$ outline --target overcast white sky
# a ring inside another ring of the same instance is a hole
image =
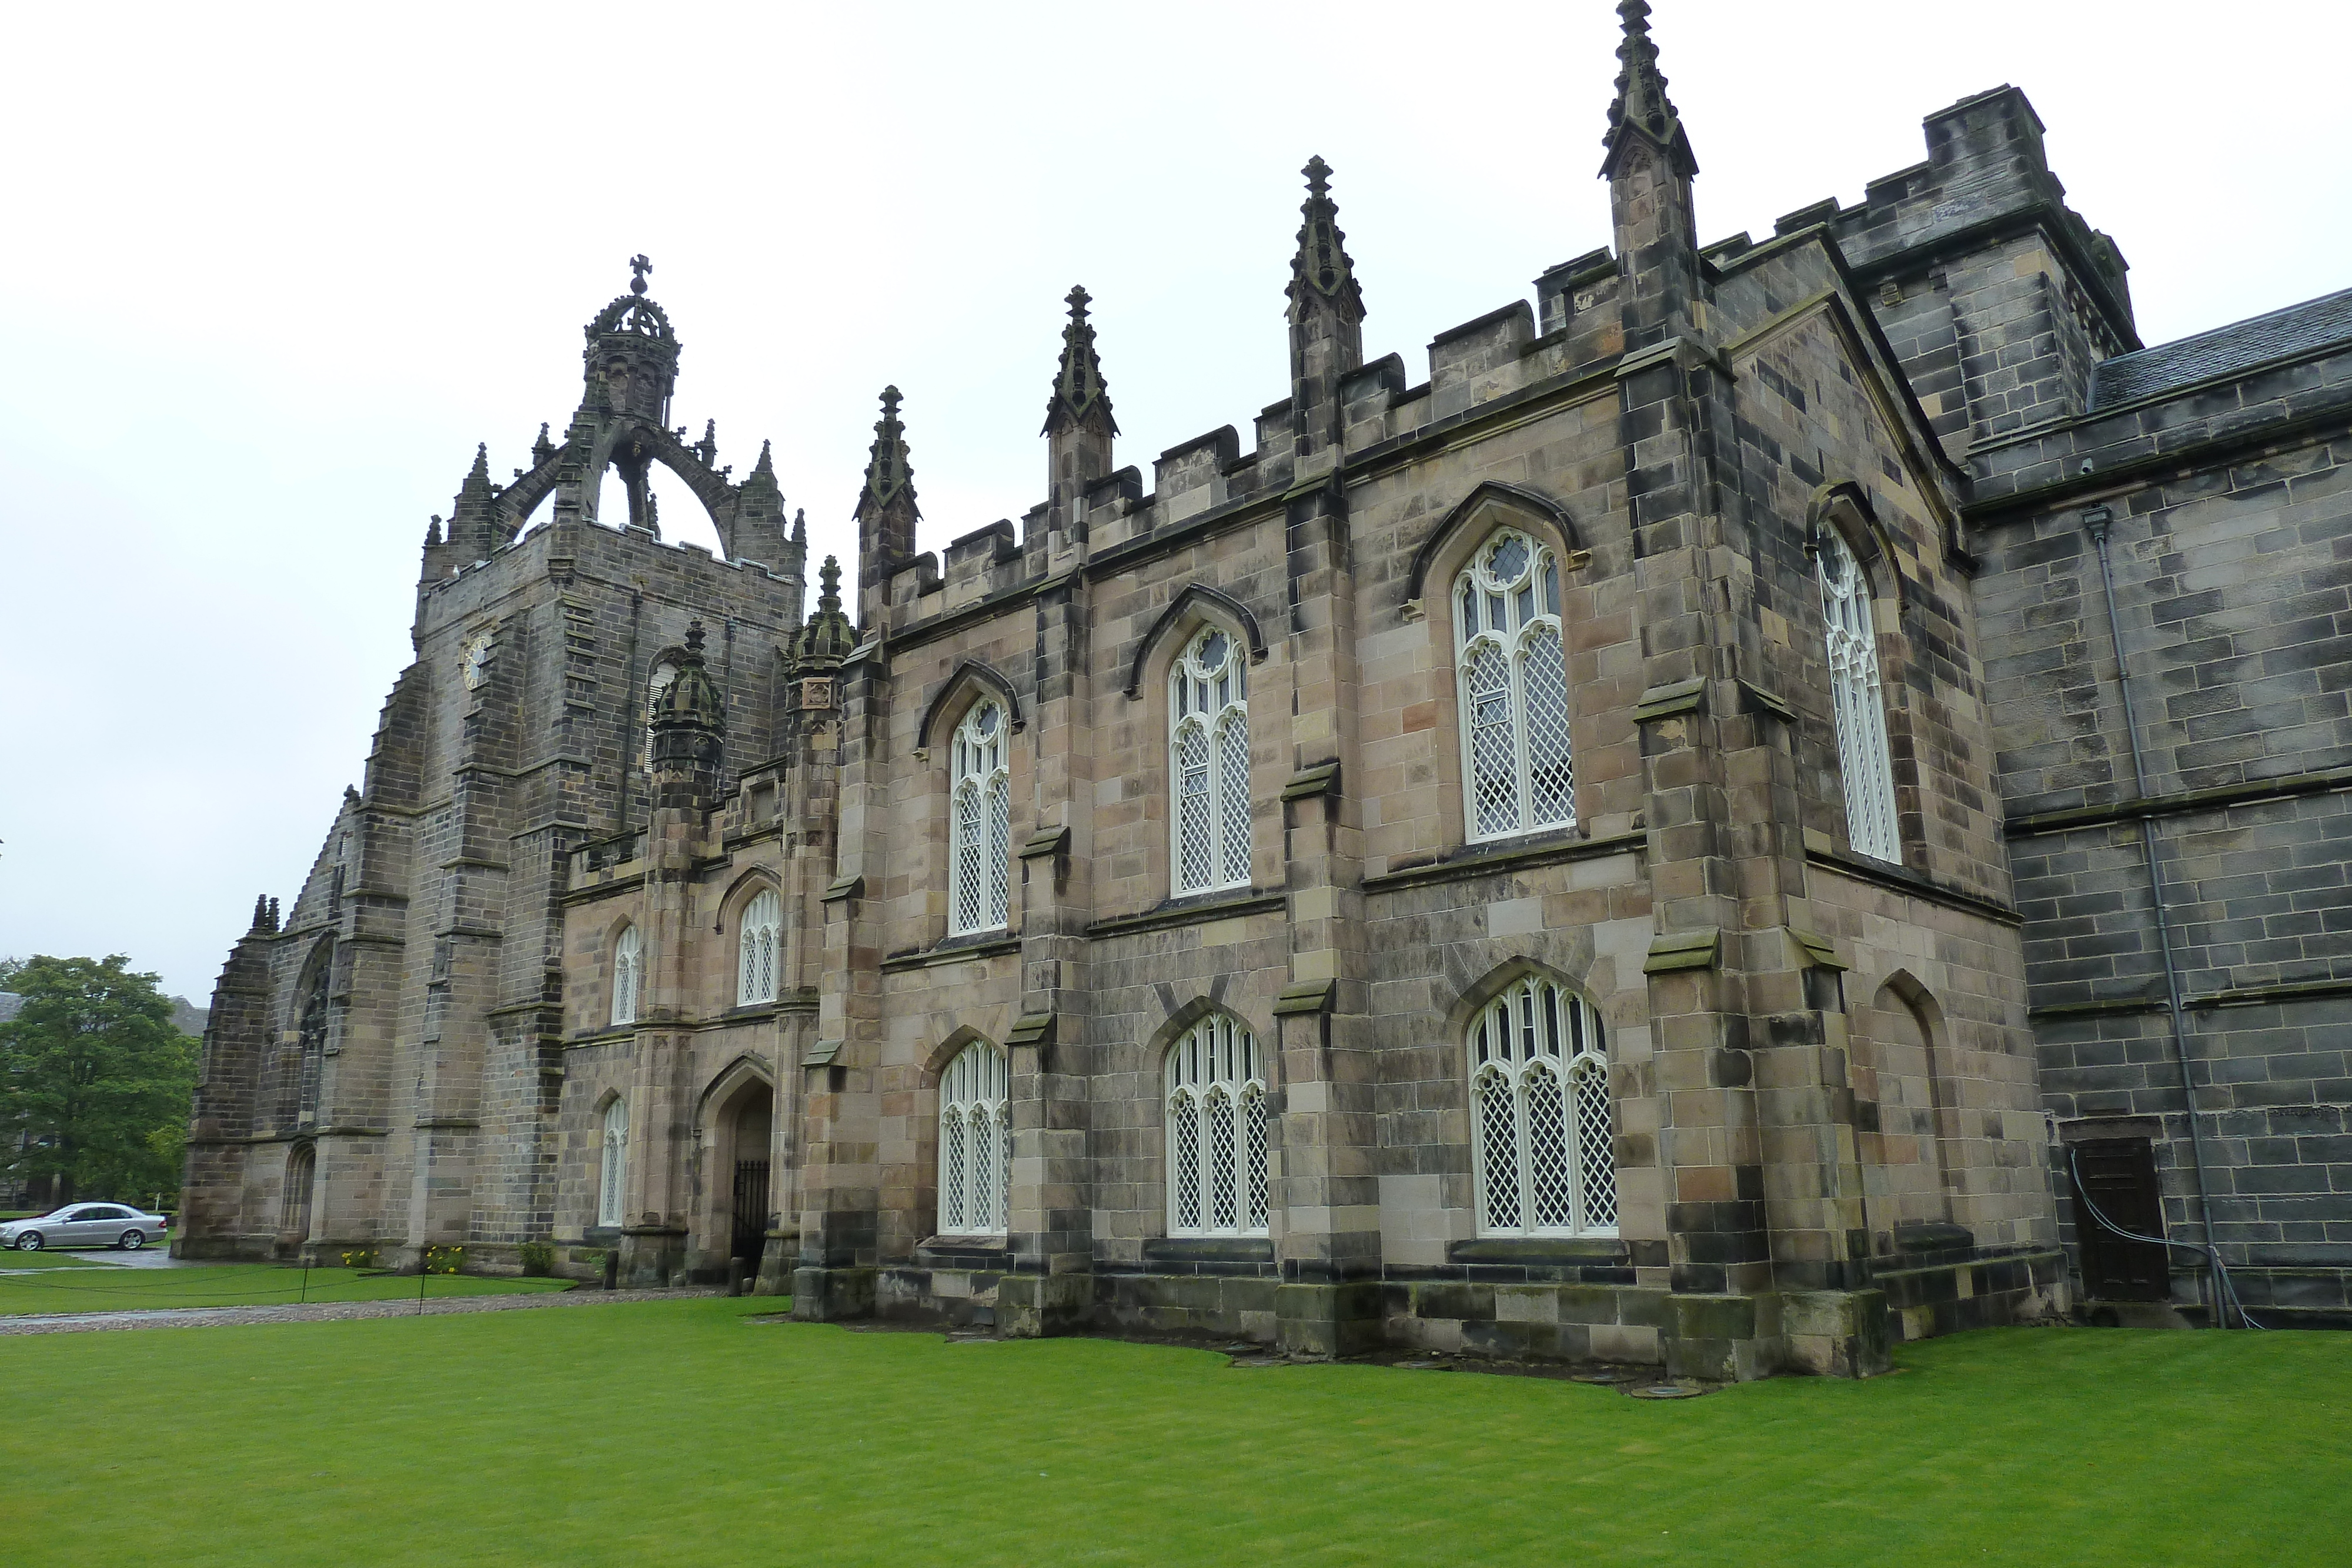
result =
[[[202,1005],[259,891],[290,897],[365,755],[382,701],[406,660],[419,543],[485,439],[500,478],[578,402],[582,328],[643,250],[684,345],[675,420],[718,432],[740,476],[771,436],[788,504],[807,508],[815,551],[855,556],[848,524],[880,386],[903,388],[927,549],[1043,498],[1040,423],[1069,284],[1089,288],[1128,463],[1255,413],[1286,393],[1282,297],[1307,156],[1326,156],[1369,306],[1367,355],[1401,351],[1416,380],[1434,333],[1531,293],[1538,270],[1609,240],[1599,162],[1616,29],[1608,0],[1519,5],[875,5],[14,6],[0,113],[0,220],[12,289],[0,426],[0,955],[124,953]],[[2006,80],[2032,96],[2073,204],[2125,250],[2144,339],[2153,343],[2352,285],[2352,172],[2342,72],[2352,26],[2344,5],[1658,0],[1653,30],[1702,166],[1697,199],[1706,238],[1748,229],[1922,159],[1922,115]],[[668,537],[706,538],[709,526],[673,481]]]

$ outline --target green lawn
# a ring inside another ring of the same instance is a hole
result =
[[[415,1299],[420,1287],[416,1276],[377,1275],[342,1268],[310,1270],[306,1286],[302,1270],[278,1264],[226,1264],[177,1268],[109,1267],[100,1254],[19,1253],[0,1251],[0,1270],[29,1260],[42,1272],[15,1275],[0,1273],[0,1315],[287,1303]],[[562,1289],[566,1281],[435,1275],[425,1285],[427,1298]]]
[[[2352,1437],[2352,1339],[2322,1334],[1992,1330],[1906,1350],[1900,1374],[1863,1384],[1789,1378],[1664,1404],[1559,1381],[1348,1366],[1235,1368],[1209,1353],[1085,1340],[993,1343],[741,1321],[775,1301],[711,1299],[518,1313],[0,1340],[0,1372],[17,1418],[0,1423],[0,1554],[12,1563],[711,1563],[1200,1564],[1898,1563],[2339,1564],[2352,1559],[2347,1439]]]

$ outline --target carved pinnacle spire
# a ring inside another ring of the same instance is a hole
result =
[[[1118,434],[1096,350],[1096,334],[1086,315],[1090,298],[1082,286],[1075,286],[1066,298],[1070,319],[1063,332],[1063,347],[1042,434],[1051,435],[1071,428],[1084,428],[1100,435]]]
[[[876,436],[870,449],[865,490],[858,510],[859,515],[888,506],[903,493],[910,506],[914,499],[908,451],[904,438],[904,427],[898,412],[901,395],[895,386],[886,386],[881,395],[882,416],[874,426]]]
[[[1659,68],[1657,47],[1649,34],[1647,20],[1651,8],[1646,0],[1622,0],[1618,6],[1624,36],[1616,52],[1621,64],[1603,141],[1608,150],[1601,173],[1612,178],[1630,132],[1645,139],[1666,154],[1676,172],[1686,178],[1698,172],[1695,155],[1666,90],[1666,80]]]
[[[773,472],[771,444],[768,440],[763,439],[759,457],[754,466],[753,474],[772,476]]]
[[[266,894],[257,895],[253,914],[251,930],[257,932],[265,931],[268,928],[267,924],[268,916],[268,897]]]
[[[797,545],[804,546],[806,542],[806,530],[804,508],[796,508],[793,534],[793,542]]]
[[[557,452],[557,445],[550,439],[550,424],[542,421],[538,435],[530,450],[535,465],[543,463]]]
[[[842,572],[836,557],[828,554],[820,570],[821,591],[819,603],[820,609],[827,612],[838,612],[842,607],[839,588]]]
[[[1366,312],[1350,259],[1344,248],[1345,235],[1336,225],[1336,204],[1328,198],[1330,167],[1317,154],[1301,170],[1307,179],[1308,196],[1301,209],[1303,218],[1293,264],[1293,278],[1287,288],[1294,320],[1309,308],[1326,306],[1358,322]]]

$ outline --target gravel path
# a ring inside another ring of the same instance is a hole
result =
[[[677,1300],[723,1295],[725,1291],[715,1288],[616,1291],[575,1291],[509,1295],[489,1295],[426,1301],[421,1313],[416,1300],[150,1310],[0,1317],[0,1336],[192,1326],[258,1324],[391,1317],[436,1316],[472,1312]]]

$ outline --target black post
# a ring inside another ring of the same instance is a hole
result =
[[[420,1264],[418,1306],[418,1315],[422,1315],[425,1293],[425,1282],[430,1271],[430,1254],[432,1249],[429,1244],[425,1244],[420,1249]]]
[[[617,1267],[618,1261],[617,1248],[604,1251],[603,1266],[603,1289],[608,1292],[617,1290]]]

